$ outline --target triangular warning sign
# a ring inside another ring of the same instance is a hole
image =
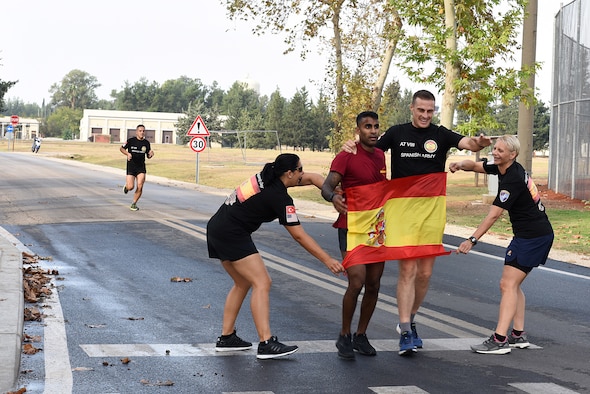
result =
[[[189,136],[209,136],[210,134],[203,120],[199,114],[197,117],[190,127],[186,135]]]

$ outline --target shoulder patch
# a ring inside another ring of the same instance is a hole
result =
[[[290,206],[286,206],[286,222],[289,223],[295,223],[299,221],[296,213],[296,209],[295,206],[291,205]]]
[[[510,196],[510,192],[506,190],[501,190],[499,194],[499,198],[502,203],[506,202]]]

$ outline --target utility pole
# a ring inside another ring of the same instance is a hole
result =
[[[535,104],[534,106],[534,100],[527,100],[523,103],[522,99],[519,104],[518,131],[518,137],[521,146],[520,153],[517,160],[525,169],[530,174],[532,174],[532,160],[533,150],[532,146]],[[523,23],[522,52],[521,68],[533,69],[536,59],[536,43],[537,21],[538,0],[529,0],[525,10],[525,17]],[[526,86],[521,92],[523,96],[527,96],[534,97],[535,85],[535,76],[533,73],[526,81]]]

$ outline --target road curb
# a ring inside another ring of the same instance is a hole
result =
[[[17,382],[20,367],[23,331],[24,319],[24,305],[22,267],[22,251],[16,246],[22,244],[4,229],[0,226],[0,317],[0,356],[0,393],[4,393],[14,388]]]

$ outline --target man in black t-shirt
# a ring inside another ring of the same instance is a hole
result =
[[[142,194],[144,184],[146,177],[146,171],[145,158],[151,159],[155,153],[151,149],[151,145],[149,141],[145,139],[145,126],[140,124],[136,128],[136,136],[130,138],[120,147],[120,151],[127,156],[126,183],[123,189],[124,193],[126,194],[135,188],[135,192],[130,208],[133,212],[139,209],[136,204]]]

